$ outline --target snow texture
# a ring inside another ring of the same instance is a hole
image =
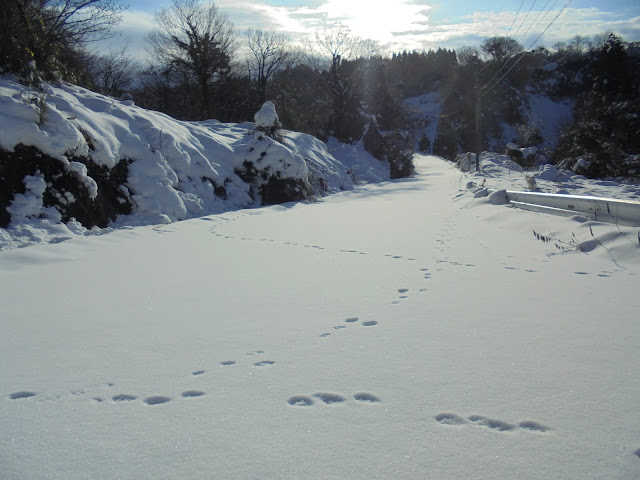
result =
[[[307,203],[272,206],[209,215],[167,225],[124,228],[105,235],[0,252],[0,432],[1,477],[13,480],[57,480],[138,478],[330,479],[482,479],[640,478],[640,420],[637,409],[640,386],[639,261],[638,229],[522,211],[475,197],[477,178],[436,157],[418,157],[414,178],[361,186]],[[496,174],[516,172],[486,160],[489,187],[512,181]],[[561,241],[561,249],[532,235],[532,230]],[[614,195],[621,185],[592,185]],[[28,182],[33,192],[42,187],[35,177]],[[564,181],[584,185],[588,182],[572,177]],[[591,242],[588,252],[576,247]]]

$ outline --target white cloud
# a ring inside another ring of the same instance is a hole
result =
[[[376,40],[389,51],[437,48],[455,48],[465,45],[479,45],[483,40],[492,36],[510,34],[528,48],[558,13],[559,7],[548,13],[531,12],[525,19],[525,11],[514,21],[515,12],[479,12],[435,24],[429,14],[432,9],[430,0],[317,0],[306,6],[271,6],[264,0],[216,0],[220,11],[228,15],[238,31],[253,28],[288,33],[294,37],[309,36],[325,26],[340,23],[349,27],[354,34],[363,38]],[[640,41],[640,17],[625,16],[622,12],[607,12],[590,7],[590,9],[567,9],[547,31],[538,44],[550,46],[559,41],[567,41],[577,34],[594,35],[607,30],[621,35],[627,41]],[[154,27],[153,14],[132,10],[125,13],[123,22],[120,26],[121,36],[100,47],[101,51],[118,49],[127,46],[129,53],[137,58],[145,58],[145,37]],[[524,31],[537,19],[526,35]],[[509,33],[509,27],[513,24],[513,29]]]
[[[96,44],[96,50],[100,53],[107,54],[121,50],[126,49],[128,55],[143,63],[148,60],[146,50],[146,37],[155,27],[153,14],[148,12],[132,10],[128,10],[123,13],[123,19],[116,29],[117,35],[107,41]]]

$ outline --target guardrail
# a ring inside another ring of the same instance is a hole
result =
[[[507,191],[505,192],[507,201],[515,207],[557,215],[570,216],[582,214],[593,220],[629,226],[640,226],[640,201],[614,199],[610,198],[530,192]]]

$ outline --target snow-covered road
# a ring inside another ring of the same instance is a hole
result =
[[[639,250],[624,229],[493,206],[468,194],[466,179],[448,163],[434,157],[418,157],[416,177],[343,192],[313,203],[244,210],[162,226],[124,229],[102,236],[0,252],[0,432],[0,479],[155,478],[232,479],[333,478],[430,479],[630,479],[640,477],[640,347]],[[574,244],[588,244],[591,230],[610,250],[595,245],[586,253],[560,250],[535,238],[531,230]]]

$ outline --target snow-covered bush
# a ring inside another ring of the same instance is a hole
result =
[[[381,132],[375,123],[371,121],[362,139],[365,149],[375,157],[389,163],[390,175],[392,179],[402,178],[410,176],[414,171],[412,141],[408,134],[401,132]]]
[[[132,201],[125,185],[128,177],[128,161],[119,162],[112,170],[98,165],[86,157],[70,157],[64,162],[43,152],[36,147],[19,144],[11,151],[0,148],[0,178],[4,187],[0,190],[0,228],[8,227],[12,217],[16,220],[20,218],[50,218],[55,221],[69,222],[73,218],[89,229],[95,226],[105,227],[119,215],[132,213]]]
[[[282,142],[281,124],[273,102],[267,101],[262,106],[260,110],[254,115],[255,127],[256,131],[264,133],[267,136],[275,141]]]
[[[55,87],[44,84],[37,90],[0,75],[0,228],[10,228],[37,218],[53,223],[70,222],[89,228],[118,224],[166,223],[208,214],[262,205],[304,200],[312,196],[352,187],[354,182],[348,168],[331,155],[324,143],[309,135],[280,131],[284,143],[276,141],[252,124],[224,124],[214,120],[202,122],[181,122],[165,115],[138,107],[130,100],[120,101],[68,84]],[[278,125],[275,109],[268,108],[255,118],[260,129]],[[45,115],[32,99],[36,95],[46,95],[47,109]]]
[[[506,145],[505,154],[509,156],[511,160],[518,164],[524,168],[531,168],[535,166],[539,159],[537,147],[529,147],[521,148],[513,142]]]

